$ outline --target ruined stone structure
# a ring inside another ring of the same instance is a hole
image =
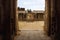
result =
[[[3,38],[0,40],[13,40],[13,35],[15,35],[17,31],[17,23],[16,10],[16,5],[17,1],[16,3],[17,0],[0,0],[0,38]],[[47,34],[55,40],[60,40],[60,0],[45,0],[46,2],[45,1],[46,5],[45,18],[45,30]]]
[[[30,12],[27,11],[27,10],[23,10],[21,9],[21,10],[18,10],[18,20],[20,20],[20,21],[43,21],[44,20],[44,11],[38,10],[35,11],[34,10]],[[21,11],[22,10],[22,11]]]

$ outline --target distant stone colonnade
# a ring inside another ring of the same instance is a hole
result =
[[[35,13],[37,14],[33,13],[19,13],[18,16],[18,20],[21,21],[43,21],[44,19],[44,13]]]

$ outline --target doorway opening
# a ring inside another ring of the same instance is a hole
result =
[[[44,18],[45,6],[45,0],[40,1],[42,0],[18,0],[17,2],[18,14],[18,20],[19,30],[43,30],[44,28]]]
[[[45,4],[45,0],[18,0],[17,2],[17,6],[18,12],[17,10],[18,22],[18,28],[20,36],[21,37],[16,38],[16,40],[20,39],[21,40],[36,40],[34,39],[39,40],[50,40],[50,38],[45,36],[44,32],[45,33],[44,29],[45,31],[44,27],[45,29],[45,23],[44,25],[45,20],[44,22],[45,18],[44,20],[45,16],[45,8],[46,8]],[[40,37],[41,37],[41,38],[40,39]],[[43,37],[44,37],[44,38],[43,39]]]

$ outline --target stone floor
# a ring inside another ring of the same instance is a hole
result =
[[[45,35],[43,31],[41,30],[21,30],[20,35],[17,35],[15,38],[15,40],[51,40],[51,38]]]
[[[19,29],[22,30],[44,30],[44,21],[35,21],[31,22],[23,21],[18,21]]]

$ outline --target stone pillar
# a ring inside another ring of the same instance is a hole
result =
[[[12,34],[13,35],[17,35],[18,27],[18,13],[17,4],[17,0],[11,0],[10,4],[11,6],[11,10],[10,19],[10,23]]]
[[[11,29],[10,31],[11,28],[10,23],[10,19],[11,9],[11,5],[10,4],[11,0],[2,0],[3,10],[4,14],[3,12],[3,19],[4,17],[3,21],[3,25],[2,26],[4,27],[3,31],[4,29],[3,34],[3,40],[11,40]]]
[[[56,23],[57,23],[55,35],[55,40],[60,40],[60,0],[55,0],[55,7],[56,19],[57,20]]]
[[[45,14],[44,18],[45,22],[45,26],[44,29],[47,35],[49,35],[49,28],[51,25],[50,24],[51,20],[50,16],[51,14],[51,10],[50,12],[51,7],[50,2],[52,1],[48,0],[45,0]]]
[[[57,19],[56,15],[55,6],[55,0],[51,0],[51,24],[50,31],[51,29],[50,34],[50,35],[53,39],[54,38],[56,30],[57,25],[57,21],[56,17]]]
[[[0,23],[0,27],[2,30],[0,30],[0,33],[2,33],[3,39],[4,40],[13,40],[12,37],[13,33],[14,35],[16,31],[16,0],[0,0],[0,14],[1,14],[0,18],[1,16],[0,20],[1,18]],[[1,27],[2,27],[3,28],[1,28]]]
[[[3,10],[2,0],[0,0],[0,40],[4,39],[3,38],[3,33],[4,29],[3,31],[4,27],[2,26],[3,24],[3,18],[4,20],[3,13],[4,13]]]

